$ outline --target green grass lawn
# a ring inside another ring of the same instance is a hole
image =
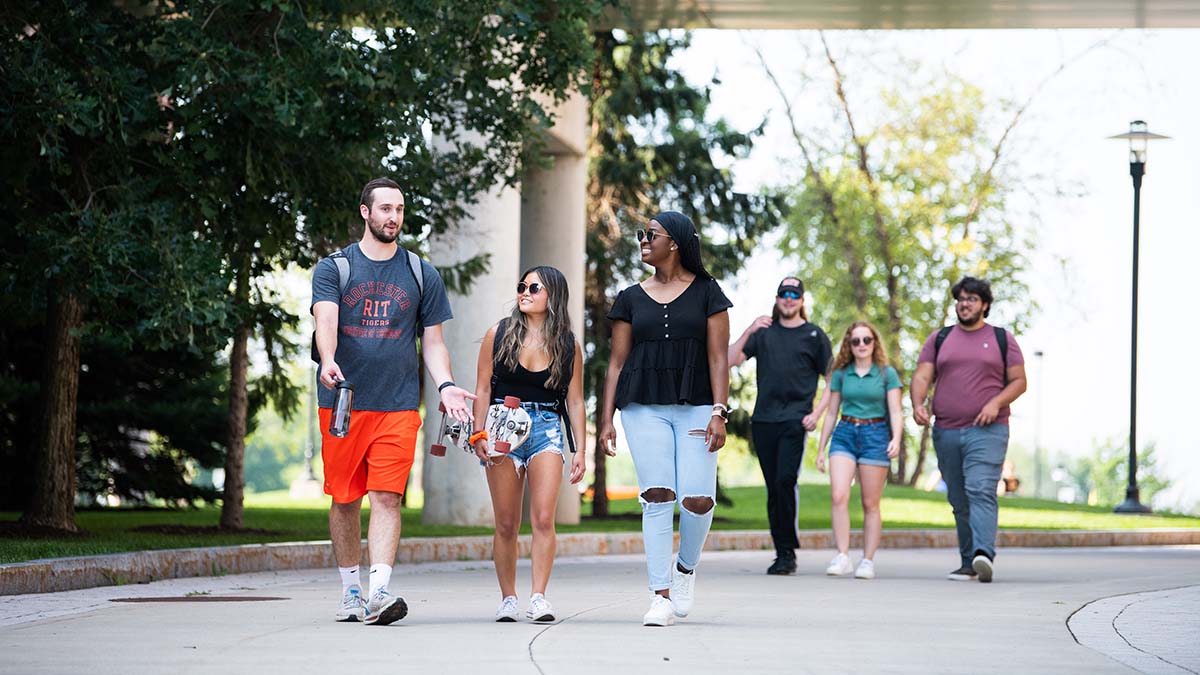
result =
[[[220,511],[215,506],[192,510],[90,510],[77,513],[77,523],[86,533],[70,538],[22,538],[0,535],[0,564],[37,559],[142,550],[328,539],[326,499],[292,501],[285,492],[248,495],[244,521],[245,527],[269,532],[228,533],[224,532],[167,534],[133,531],[141,526],[167,526],[216,527]],[[1200,518],[1170,514],[1147,516],[1122,516],[1111,513],[1111,509],[1023,498],[1002,498],[999,524],[1006,529],[1119,529],[1175,527],[1200,528]],[[952,528],[952,515],[943,495],[888,485],[882,505],[885,528]],[[718,506],[714,530],[766,529],[764,487],[728,488],[733,506]],[[635,499],[612,501],[612,514],[623,517],[601,520],[587,519],[591,504],[583,504],[585,519],[580,526],[559,525],[559,532],[614,531],[640,531],[639,507]],[[829,486],[803,483],[800,491],[799,528],[820,529],[829,527]],[[403,510],[405,537],[472,535],[490,534],[491,528],[421,525],[418,507]],[[854,527],[861,524],[861,509],[851,506]],[[0,511],[0,521],[15,521],[19,514]]]

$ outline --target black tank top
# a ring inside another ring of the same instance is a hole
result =
[[[559,400],[559,394],[546,386],[550,376],[550,369],[533,372],[523,367],[518,361],[513,369],[509,369],[499,358],[493,358],[493,381],[491,394],[494,401],[509,396],[514,396],[525,402],[551,403]],[[507,322],[506,318],[498,324],[493,347],[495,357],[499,352],[498,347],[503,336]]]

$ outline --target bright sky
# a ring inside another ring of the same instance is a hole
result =
[[[1140,119],[1173,139],[1151,143],[1142,194],[1139,343],[1139,445],[1156,442],[1159,459],[1176,486],[1156,505],[1190,507],[1200,502],[1200,449],[1191,417],[1200,391],[1200,359],[1191,359],[1185,341],[1200,333],[1200,319],[1189,294],[1188,270],[1200,266],[1200,136],[1193,127],[1200,118],[1200,92],[1193,67],[1200,62],[1200,30],[1167,31],[959,31],[827,34],[835,53],[862,53],[857,71],[847,69],[849,95],[866,117],[880,109],[873,99],[877,85],[900,72],[894,64],[902,58],[957,73],[982,88],[989,97],[1026,99],[1048,75],[1096,42],[1110,41],[1075,61],[1041,90],[1019,129],[1017,170],[1029,175],[1036,201],[1014,202],[1024,210],[1036,208],[1041,217],[1040,247],[1028,279],[1041,308],[1019,341],[1026,356],[1031,388],[1014,407],[1012,441],[1032,448],[1040,408],[1042,445],[1050,453],[1087,453],[1095,440],[1112,437],[1127,439],[1131,279],[1132,193],[1125,142],[1105,138],[1126,131],[1131,120]],[[702,31],[696,33],[693,48],[677,62],[695,83],[719,73],[722,84],[714,89],[713,115],[723,115],[745,130],[771,114],[767,134],[751,158],[735,166],[744,188],[753,189],[783,180],[796,150],[775,98],[749,45],[759,44],[776,72],[785,76],[804,119],[828,121],[829,90],[817,82],[801,86],[794,66],[803,61],[803,44],[813,45],[815,33]],[[732,286],[736,307],[730,312],[735,336],[758,314],[769,312],[776,276],[743,274]],[[767,249],[745,269],[778,269],[778,254]],[[1015,309],[1005,306],[1003,288],[996,288],[995,322],[1002,325]],[[1032,355],[1038,349],[1046,354],[1040,364]]]

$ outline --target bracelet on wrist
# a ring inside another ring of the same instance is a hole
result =
[[[486,440],[490,437],[487,430],[482,430],[472,434],[469,438],[469,445],[474,445],[477,441],[482,440]]]
[[[439,392],[443,391],[446,387],[456,386],[452,380],[448,380],[438,385],[438,390]]]

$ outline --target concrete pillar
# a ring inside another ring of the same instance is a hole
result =
[[[443,325],[443,333],[449,350],[456,384],[471,391],[475,389],[477,361],[481,339],[488,328],[511,310],[516,277],[519,273],[521,204],[519,191],[514,188],[496,188],[470,207],[467,219],[430,241],[430,260],[436,265],[454,264],[485,252],[491,254],[489,272],[474,280],[468,295],[449,294],[455,318]],[[474,455],[450,447],[444,457],[428,456],[429,446],[440,422],[438,385],[425,373],[425,440],[418,452],[425,454],[422,479],[424,493],[423,524],[494,525],[494,517],[486,480]]]
[[[548,132],[546,151],[554,162],[545,169],[535,168],[528,170],[523,178],[521,196],[520,270],[539,265],[548,265],[558,268],[565,276],[571,292],[570,309],[573,329],[577,337],[583,335],[583,290],[584,286],[587,172],[586,150],[588,135],[588,103],[584,95],[577,93],[556,108],[556,125]],[[580,522],[580,493],[577,485],[571,485],[564,480],[556,515],[556,522],[574,524]],[[569,459],[564,464],[564,479],[569,472]]]

